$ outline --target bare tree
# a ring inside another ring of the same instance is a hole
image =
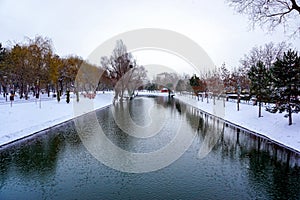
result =
[[[272,32],[278,25],[283,25],[286,31],[290,31],[294,35],[298,33],[300,36],[300,25],[299,21],[300,17],[300,4],[299,0],[227,0],[230,6],[231,6],[239,13],[248,15],[249,21],[252,23],[253,27],[258,24],[262,27],[267,27]]]
[[[284,42],[278,43],[276,46],[273,42],[269,42],[271,43],[268,43],[263,46],[257,46],[252,48],[249,53],[244,55],[244,56],[240,61],[242,69],[243,67],[247,71],[253,66],[257,64],[257,62],[261,61],[268,68],[270,68],[277,58],[281,58],[283,55],[283,53],[289,49],[291,45]]]
[[[177,84],[175,89],[176,89],[177,92],[181,92],[179,93],[182,94],[182,92],[186,90],[187,81],[183,79],[180,79]]]
[[[206,81],[208,91],[212,93],[213,97],[213,101],[215,105],[215,102],[216,96],[219,100],[223,95],[224,91],[224,87],[223,82],[221,78],[221,70],[216,68],[217,69],[212,70],[211,72],[207,73],[206,78],[207,76],[205,83]]]
[[[85,93],[86,97],[90,98],[94,98],[96,93],[96,89],[97,89],[99,83],[99,79],[101,76],[103,72],[103,69],[100,68],[85,61],[83,61],[80,68],[79,69],[76,77],[76,81],[75,86],[77,90],[86,92]]]
[[[112,54],[109,58],[105,56],[106,57],[101,57],[101,64],[104,69],[106,69],[112,82],[115,92],[114,102],[120,98],[122,102],[126,89],[130,97],[132,93],[136,88],[136,83],[146,76],[141,74],[146,74],[145,70],[141,70],[139,65],[137,65],[136,61],[133,57],[131,53],[127,52],[127,48],[125,44],[124,44],[122,40],[118,40]]]
[[[101,57],[101,65],[108,71],[114,87],[115,88],[115,92],[114,103],[120,96],[120,100],[122,101],[126,87],[128,82],[127,77],[122,77],[131,69],[136,66],[136,63],[131,54],[127,52],[127,48],[125,44],[124,44],[122,40],[118,40],[114,49],[111,56],[109,58],[105,56],[106,57]]]
[[[223,83],[225,92],[230,91],[230,72],[226,66],[224,62],[220,68],[220,77]]]
[[[147,72],[144,66],[139,66],[130,70],[132,71],[129,73],[127,73],[128,79],[128,88],[127,86],[129,96],[132,97],[134,95],[135,91],[135,90],[144,85],[147,79]]]

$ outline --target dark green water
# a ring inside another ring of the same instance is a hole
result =
[[[115,113],[121,113],[129,110],[131,117],[136,124],[145,125],[149,121],[148,108],[155,109],[164,116],[165,121],[160,132],[149,138],[137,138],[124,133],[115,122],[111,108],[106,108],[97,112],[97,117],[106,135],[114,144],[127,151],[136,152],[151,152],[162,148],[174,138],[180,123],[184,128],[184,134],[193,134],[195,137],[191,145],[179,159],[162,169],[146,173],[132,173],[122,172],[108,167],[93,157],[82,143],[77,133],[73,122],[38,135],[36,137],[18,142],[10,146],[0,149],[0,199],[139,199],[300,199],[300,158],[297,154],[275,145],[264,139],[242,132],[238,132],[222,123],[205,116],[195,109],[165,97],[149,98],[142,97],[114,108]],[[127,159],[120,159],[120,164]],[[87,114],[87,126],[89,122]]]

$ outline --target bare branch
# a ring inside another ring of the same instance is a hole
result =
[[[272,32],[277,26],[281,25],[287,30],[293,33],[300,33],[299,28],[299,24],[297,24],[297,16],[299,20],[300,14],[300,8],[296,0],[227,0],[230,6],[232,7],[239,13],[248,15],[249,20],[255,28],[257,24],[263,27],[267,27]]]

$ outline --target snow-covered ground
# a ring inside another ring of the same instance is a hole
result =
[[[209,99],[209,103],[207,103],[205,98],[202,103],[202,99],[198,100],[194,97],[193,99],[190,94],[189,96],[176,94],[175,98],[209,113],[219,116],[230,122],[265,136],[275,141],[293,149],[300,151],[300,114],[293,114],[293,123],[290,127],[288,124],[288,119],[283,116],[287,113],[275,113],[275,114],[265,111],[265,108],[262,108],[262,117],[258,119],[258,106],[253,106],[251,103],[247,104],[240,104],[240,111],[237,111],[237,106],[236,102],[225,102],[225,109],[224,106],[223,101],[217,102],[217,104],[214,108],[212,99]]]
[[[11,107],[10,102],[5,103],[5,99],[1,98],[0,111],[0,119],[1,123],[0,134],[0,146],[11,142],[48,128],[53,126],[67,121],[74,118],[74,114],[73,99],[71,99],[71,103],[67,104],[65,99],[61,99],[59,103],[57,102],[56,98],[47,98],[44,96],[41,101],[33,99],[29,101],[21,100],[16,99],[16,100]],[[86,98],[82,98],[77,106],[87,108],[87,103],[91,110],[84,110],[81,114],[90,111],[104,107],[111,104],[113,96],[111,92],[106,92],[105,94],[101,93],[97,94],[96,98],[92,100]]]
[[[0,146],[40,131],[69,120],[78,115],[110,105],[112,103],[113,95],[110,91],[103,94],[102,92],[97,94],[96,98],[92,100],[85,98],[81,98],[80,103],[73,105],[72,100],[68,105],[64,98],[58,103],[55,98],[44,98],[41,102],[33,100],[29,101],[15,101],[11,107],[9,103],[5,103],[5,100],[0,98],[0,118],[1,122],[0,135]],[[251,104],[240,104],[240,111],[237,111],[237,107],[236,103],[230,102],[225,102],[225,110],[222,101],[217,103],[217,107],[214,107],[211,99],[208,104],[204,98],[204,102],[203,102],[189,96],[185,96],[176,94],[175,98],[209,113],[222,117],[226,120],[267,137],[284,145],[294,149],[300,152],[300,114],[293,114],[293,125],[289,126],[287,118],[284,118],[284,113],[280,114],[280,113],[273,114],[262,109],[263,118],[258,118],[258,107]],[[167,95],[166,93],[154,92],[155,93],[139,92],[139,95]]]

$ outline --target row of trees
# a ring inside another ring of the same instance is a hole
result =
[[[31,90],[38,99],[41,89],[45,89],[50,95],[50,91],[56,92],[61,95],[63,91],[66,91],[67,89],[72,87],[77,73],[80,66],[84,61],[80,58],[76,56],[70,56],[66,58],[60,58],[58,55],[54,54],[52,43],[50,39],[38,36],[33,39],[28,39],[23,43],[14,44],[11,48],[1,48],[0,69],[0,80],[4,95],[9,92],[15,93],[17,90],[20,95],[20,98],[26,98]]]
[[[110,89],[114,88],[115,92],[114,101],[123,99],[125,93],[130,97],[134,96],[135,90],[144,86],[147,80],[146,75],[147,72],[143,66],[138,65],[136,59],[127,50],[126,46],[121,39],[116,44],[111,56],[107,56],[101,57],[101,67],[94,66],[76,56],[70,56],[65,58],[61,58],[53,52],[53,46],[51,40],[39,36],[33,39],[29,39],[23,44],[16,44],[9,48],[4,48],[0,43],[0,77],[1,85],[5,96],[8,91],[18,91],[21,98],[27,98],[30,90],[32,90],[34,95],[38,98],[41,90],[45,88],[48,94],[52,91],[57,93],[58,102],[63,92],[73,89],[77,95],[77,101],[79,91],[94,92],[98,89]],[[300,110],[299,102],[300,72],[299,65],[300,59],[296,51],[287,50],[290,45],[283,43],[276,45],[269,43],[263,46],[253,48],[241,61],[241,66],[230,71],[224,63],[221,67],[202,73],[199,77],[195,75],[190,78],[189,76],[180,77],[173,73],[163,73],[158,75],[154,81],[156,85],[150,84],[146,85],[147,88],[152,89],[162,86],[171,90],[184,91],[189,91],[193,90],[198,95],[199,92],[207,94],[210,93],[214,98],[225,97],[225,93],[234,93],[238,94],[249,93],[249,99],[251,95],[255,95],[259,103],[259,117],[261,117],[261,106],[263,102],[270,102],[275,103],[275,107],[268,110],[271,112],[278,112],[288,111],[289,124],[292,124],[292,113]]]
[[[300,59],[296,51],[288,50],[290,45],[283,42],[276,45],[272,43],[269,43],[259,47],[255,47],[241,59],[241,66],[230,71],[224,63],[221,67],[203,73],[199,76],[195,75],[191,77],[178,77],[169,82],[174,85],[174,89],[179,92],[186,91],[193,91],[197,96],[200,92],[203,100],[203,96],[207,96],[207,102],[210,94],[214,99],[217,98],[224,97],[229,94],[235,94],[238,102],[238,111],[240,99],[248,100],[252,97],[255,97],[259,108],[258,116],[261,117],[261,108],[263,103],[272,103],[273,107],[267,108],[267,111],[274,112],[282,112],[286,111],[288,114],[284,116],[289,118],[289,124],[292,125],[292,113],[298,113],[300,109],[299,97],[300,93]]]
[[[6,48],[0,43],[0,93],[3,93],[4,97],[9,93],[15,94],[17,91],[21,98],[28,98],[31,91],[36,98],[39,98],[41,91],[46,91],[50,96],[50,92],[56,93],[58,101],[60,100],[60,96],[65,92],[72,90],[77,94],[77,100],[79,100],[78,92],[83,91],[87,93],[94,92],[98,89],[112,89],[114,85],[114,81],[109,78],[113,75],[108,70],[107,66],[99,67],[91,64],[77,56],[68,56],[63,58],[54,53],[53,45],[50,39],[38,36],[33,39],[27,38],[24,43],[18,43]],[[78,71],[83,66],[84,70]]]
[[[269,56],[264,56],[260,52],[258,55],[263,57],[260,57],[251,55],[254,62],[251,63],[249,57],[245,59],[246,62],[251,69],[249,72],[249,77],[251,80],[251,87],[253,91],[258,94],[259,105],[259,116],[261,116],[261,102],[263,99],[267,101],[275,101],[276,105],[273,109],[267,109],[271,112],[283,112],[285,109],[288,113],[289,121],[290,126],[292,123],[292,112],[299,112],[299,59],[297,52],[287,51],[285,45],[281,46],[284,48],[277,48],[278,56],[267,52]],[[247,15],[251,25],[254,27],[257,25],[261,26],[262,28],[267,27],[268,30],[272,32],[278,27],[282,26],[285,32],[295,37],[300,37],[300,31],[299,21],[300,13],[300,2],[297,0],[278,0],[274,1],[264,0],[227,0],[228,4],[232,7],[239,13]],[[282,51],[287,52],[282,56]],[[259,51],[251,51],[255,53]]]
[[[261,102],[271,102],[276,103],[274,107],[268,109],[268,111],[273,112],[281,112],[286,111],[288,112],[289,124],[290,126],[292,123],[292,113],[298,113],[300,110],[300,102],[299,98],[300,92],[300,58],[296,51],[288,50],[290,51],[285,52],[282,58],[278,57],[276,61],[272,63],[271,67],[267,67],[263,61],[259,61],[249,69],[249,77],[251,81],[251,90],[256,96],[259,103],[259,117],[261,117]]]

